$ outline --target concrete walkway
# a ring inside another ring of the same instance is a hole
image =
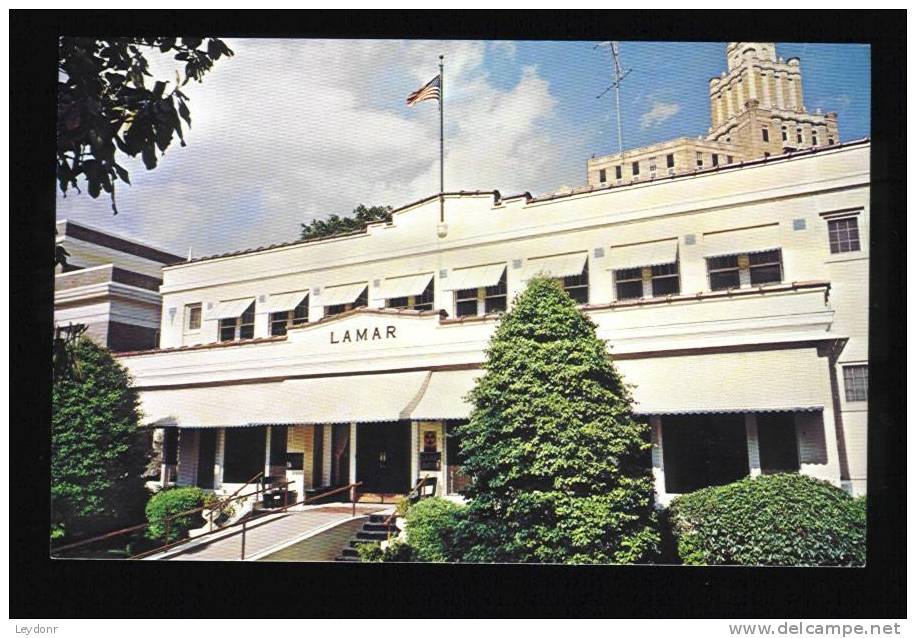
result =
[[[347,521],[362,520],[370,514],[391,510],[391,506],[381,505],[359,504],[356,509],[357,519],[352,518],[352,506],[328,504],[303,508],[291,508],[288,512],[265,516],[248,523],[245,538],[245,560],[254,560],[328,529]],[[162,560],[232,561],[241,559],[242,527],[238,525],[222,534],[218,533],[211,538],[205,537],[168,555],[162,556]]]

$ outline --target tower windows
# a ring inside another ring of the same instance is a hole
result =
[[[799,126],[797,129],[796,127],[796,142],[799,144],[803,144],[803,135],[802,130]]]
[[[719,165],[719,156],[717,153],[713,153],[712,156],[712,166],[716,167],[717,166]]]
[[[784,125],[781,127],[782,139],[783,142],[787,142],[788,140],[787,126]]]
[[[639,163],[638,161],[634,161],[633,163],[632,161],[632,174],[634,177],[639,175],[640,171]]]
[[[606,169],[600,169],[599,172],[599,180],[601,183],[605,183],[607,181],[606,177]]]
[[[621,180],[622,178],[622,166],[619,165],[615,167],[615,176],[617,180]]]
[[[811,143],[813,146],[817,146],[818,144],[817,130],[812,129],[811,136]]]
[[[763,127],[761,131],[762,135],[762,141],[765,142],[769,142],[769,132],[767,127]]]
[[[696,165],[699,169],[703,167],[703,157],[701,152],[697,150],[696,155]]]

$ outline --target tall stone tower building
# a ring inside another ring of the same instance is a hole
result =
[[[761,42],[729,42],[726,51],[728,71],[709,80],[709,88],[712,125],[707,139],[740,145],[744,159],[751,159],[814,147],[831,145],[839,141],[836,113],[808,113],[804,103],[800,59],[777,57],[775,43]]]
[[[706,136],[684,137],[588,160],[587,169],[589,187],[626,184],[696,171],[813,148],[833,145],[839,142],[836,113],[809,113],[804,105],[800,62],[798,58],[783,59],[777,56],[775,42],[729,42],[726,48],[727,70],[709,81],[711,125]]]

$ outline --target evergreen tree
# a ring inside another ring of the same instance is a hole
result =
[[[466,518],[458,532],[466,560],[485,562],[630,563],[650,560],[657,552],[659,541],[653,504],[653,481],[647,456],[650,445],[648,426],[633,419],[630,392],[611,360],[605,343],[597,338],[594,323],[579,312],[572,300],[554,280],[536,277],[516,300],[511,312],[504,315],[488,347],[485,372],[469,396],[474,406],[470,421],[457,429],[463,471],[472,479],[464,495],[470,500]]]
[[[108,350],[83,337],[62,341],[69,365],[56,366],[52,394],[51,492],[52,539],[81,537],[104,532],[142,520],[146,496],[142,476],[147,460],[146,439],[138,429],[140,416],[136,394],[132,389],[129,373],[116,362]]]

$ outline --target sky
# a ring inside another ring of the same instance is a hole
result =
[[[597,98],[612,81],[610,53],[593,42],[377,40],[276,40],[226,39],[236,56],[219,60],[200,84],[191,82],[182,90],[190,96],[192,127],[185,134],[186,148],[173,142],[155,170],[147,171],[139,160],[126,160],[132,185],[117,185],[119,215],[113,215],[105,193],[94,201],[85,190],[57,196],[57,216],[126,235],[180,255],[200,256],[297,240],[301,222],[349,212],[358,204],[400,206],[439,192],[439,114],[434,100],[406,108],[405,97],[438,74],[438,54],[445,54],[445,190],[498,190],[506,196],[526,191],[537,194],[586,183],[586,159],[617,151],[616,115],[613,91]],[[708,79],[726,69],[725,43],[621,42],[622,66],[631,69],[620,90],[624,148],[632,148],[683,136],[705,135],[710,125]],[[776,43],[778,56],[800,58],[806,108],[837,112],[841,141],[868,137],[870,119],[870,61],[868,45]],[[152,71],[173,76],[167,61],[153,60]]]

